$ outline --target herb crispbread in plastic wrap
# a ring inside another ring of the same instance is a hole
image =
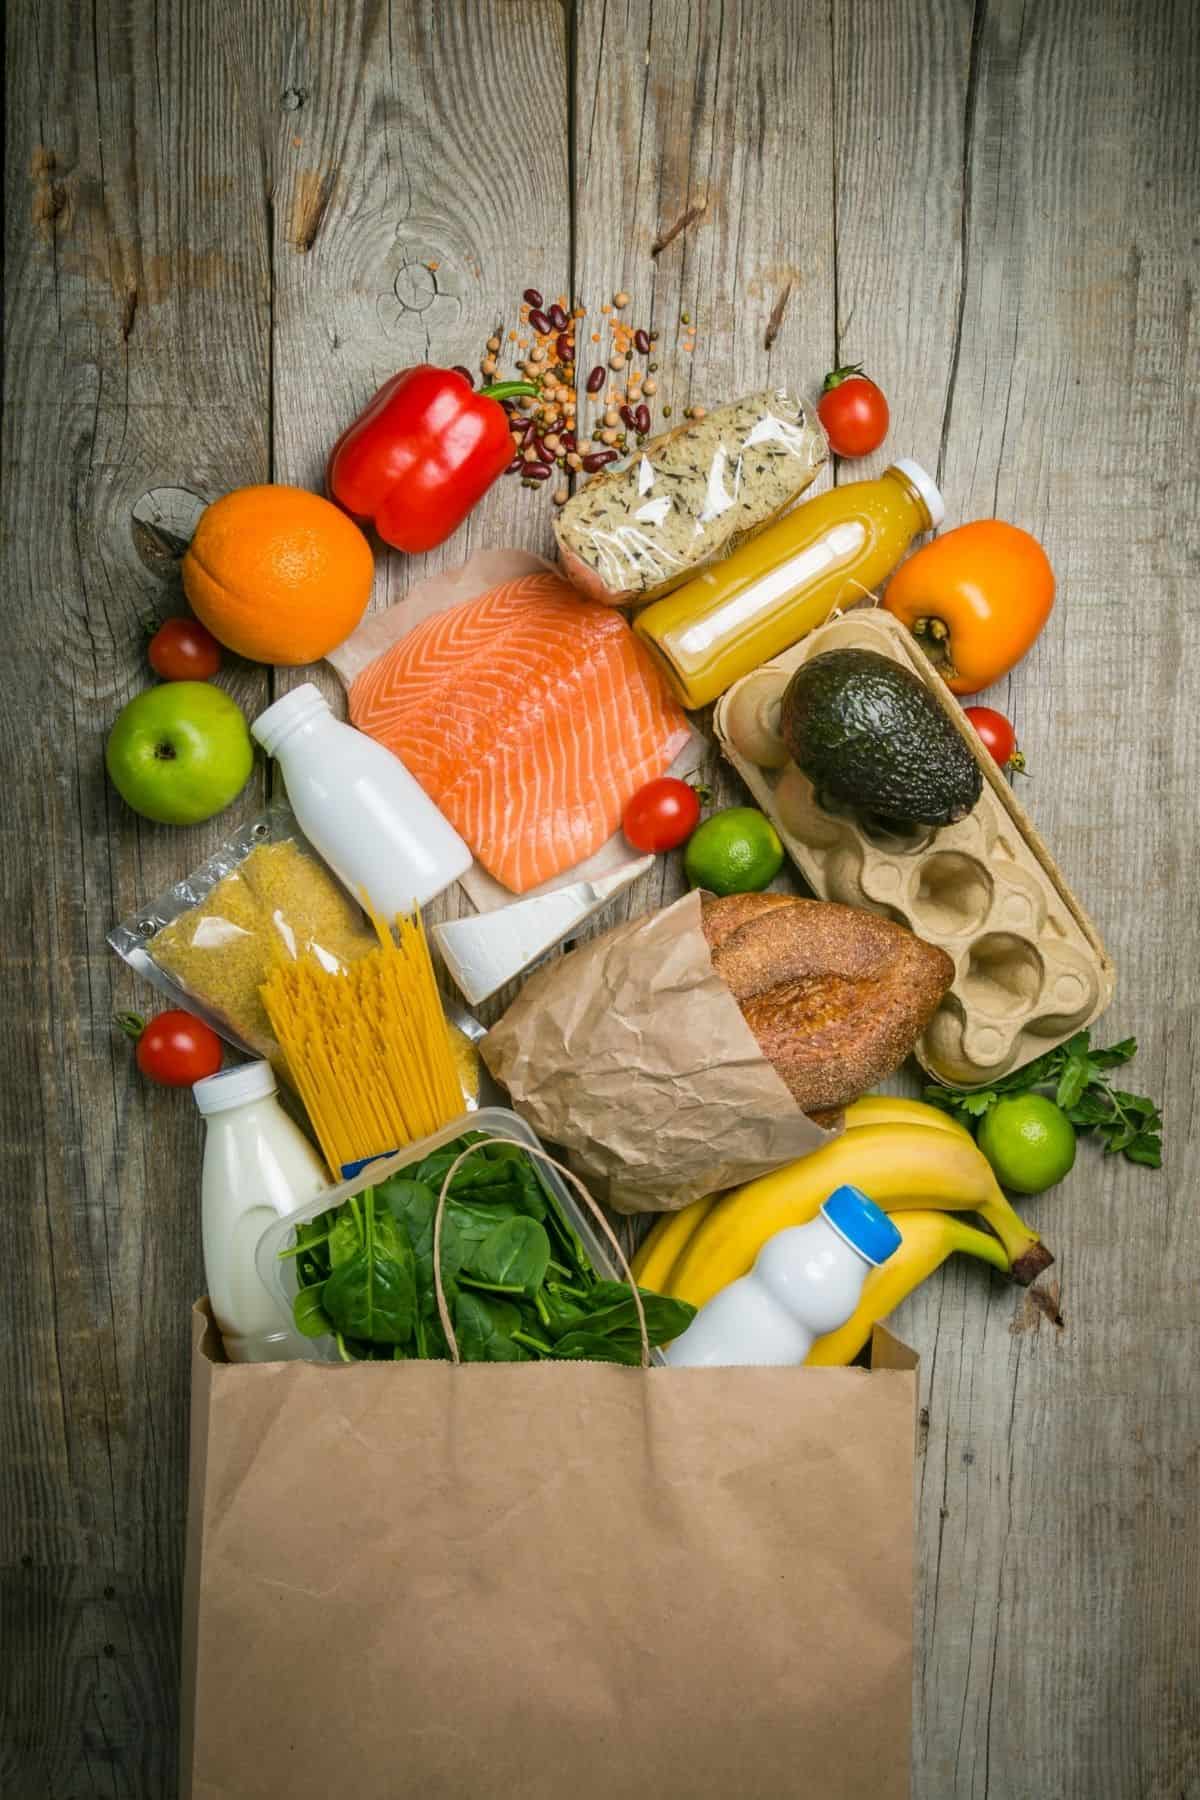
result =
[[[638,605],[665,594],[771,522],[805,492],[827,461],[828,447],[821,428],[803,402],[784,389],[758,392],[720,407],[640,446],[623,462],[589,480],[555,517],[555,530],[562,567],[573,584],[591,598],[619,605]]]

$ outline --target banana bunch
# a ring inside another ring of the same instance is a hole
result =
[[[777,1232],[813,1219],[827,1195],[844,1182],[858,1186],[892,1216],[903,1238],[889,1261],[869,1272],[855,1315],[841,1329],[818,1340],[807,1359],[813,1365],[839,1365],[851,1361],[869,1338],[871,1329],[956,1250],[972,1254],[1027,1285],[1053,1258],[1001,1192],[986,1159],[965,1127],[936,1108],[898,1097],[872,1094],[846,1108],[845,1133],[812,1155],[722,1196],[706,1198],[661,1219],[641,1247],[632,1267],[642,1286],[701,1306],[750,1269],[764,1243]],[[984,1230],[956,1216],[963,1212],[977,1214],[991,1230]]]

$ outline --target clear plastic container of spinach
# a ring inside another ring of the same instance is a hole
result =
[[[641,1361],[641,1341],[633,1298],[607,1247],[554,1170],[498,1138],[538,1147],[538,1139],[516,1114],[487,1107],[392,1157],[378,1160],[351,1180],[268,1228],[257,1247],[257,1271],[289,1319],[311,1343],[314,1358],[331,1361],[448,1359],[449,1353],[438,1314],[432,1274],[434,1214],[442,1181],[461,1150],[477,1146],[453,1177],[442,1224],[442,1282],[463,1361],[606,1361],[636,1365]],[[694,1315],[692,1306],[642,1291],[652,1346],[678,1337]]]

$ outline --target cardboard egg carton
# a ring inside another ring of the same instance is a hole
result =
[[[955,1087],[979,1087],[1030,1062],[1094,1020],[1110,1002],[1116,975],[1095,927],[1069,888],[1049,851],[955,700],[908,632],[885,611],[863,607],[837,618],[731,687],[717,706],[714,723],[722,749],[777,827],[790,856],[818,897],[866,908],[905,924],[923,939],[944,949],[955,963],[954,982],[915,1049],[919,1062],[937,1079]],[[861,648],[884,654],[916,673],[966,742],[984,772],[983,794],[970,815],[951,826],[905,828],[832,803],[819,803],[811,783],[789,759],[778,735],[779,704],[792,672],[812,656],[838,648]]]

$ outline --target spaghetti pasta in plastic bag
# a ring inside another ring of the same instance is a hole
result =
[[[121,957],[165,995],[207,1021],[230,1043],[252,1055],[269,1057],[282,1070],[282,1058],[259,994],[259,987],[279,960],[296,960],[307,950],[330,972],[346,968],[377,945],[376,935],[359,907],[308,844],[288,806],[279,803],[238,831],[202,866],[110,932],[108,941]]]

